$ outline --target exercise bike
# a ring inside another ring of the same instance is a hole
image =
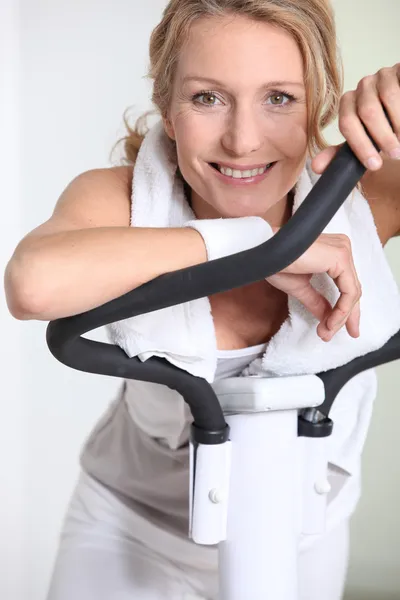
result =
[[[163,358],[153,357],[142,363],[137,357],[129,358],[120,347],[83,338],[84,334],[107,324],[257,282],[280,271],[300,257],[322,232],[366,171],[346,142],[291,219],[268,241],[256,247],[230,256],[162,275],[122,296],[84,313],[50,322],[46,334],[47,344],[54,357],[71,368],[92,373],[164,384],[180,393],[189,406],[194,420],[191,426],[189,491],[190,513],[189,537],[197,544],[218,545],[220,600],[297,600],[297,564],[299,521],[302,531],[312,535],[324,532],[329,484],[327,477],[327,441],[334,425],[329,415],[334,400],[344,385],[360,372],[400,358],[400,331],[378,350],[353,360],[344,366],[317,374],[272,378],[254,376],[224,379],[212,384],[173,365]]]

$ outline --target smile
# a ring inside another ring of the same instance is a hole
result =
[[[277,163],[273,162],[262,167],[244,171],[223,167],[215,163],[209,163],[213,170],[213,171],[219,178],[222,182],[232,185],[247,185],[259,182],[266,178]]]

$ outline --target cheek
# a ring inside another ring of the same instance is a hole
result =
[[[307,127],[306,123],[293,123],[293,121],[289,122],[289,120],[285,121],[282,119],[278,126],[273,133],[273,137],[270,138],[272,144],[278,151],[281,155],[289,159],[297,159],[305,153],[307,149],[307,144],[308,140],[306,128]]]
[[[199,150],[203,148],[205,143],[209,142],[209,133],[207,132],[207,128],[199,126],[195,119],[185,118],[179,118],[175,124],[176,142],[178,155],[181,161],[190,162],[192,158],[198,154]]]
[[[307,131],[307,118],[306,111],[292,114],[278,115],[268,121],[267,131],[266,133],[269,143],[277,150],[278,154],[289,159],[297,159],[307,151],[307,144],[308,140]]]

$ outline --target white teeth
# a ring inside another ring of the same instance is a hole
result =
[[[227,176],[239,179],[240,178],[248,178],[263,174],[271,165],[271,162],[264,167],[260,168],[256,168],[252,170],[246,170],[242,171],[234,169],[228,168],[223,167],[219,165],[217,165],[218,170],[223,174]]]

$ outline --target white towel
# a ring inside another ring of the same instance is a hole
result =
[[[328,343],[321,341],[316,332],[318,322],[300,302],[289,296],[289,315],[277,333],[269,342],[263,357],[255,360],[241,374],[289,375],[321,372],[344,364],[357,357],[379,348],[400,328],[400,295],[379,240],[371,211],[367,202],[356,188],[326,227],[323,233],[344,233],[350,238],[356,270],[362,286],[360,336],[352,339],[344,328]],[[142,362],[152,356],[159,356],[192,374],[213,382],[217,363],[217,344],[209,299],[206,297],[108,325],[109,339],[122,347],[129,357],[138,356]],[[165,133],[160,120],[147,134],[139,152],[134,171],[132,197],[131,225],[135,227],[179,227],[196,218],[185,197],[183,185],[176,173],[177,165],[171,142]],[[312,170],[308,159],[296,185],[293,212],[297,210],[319,177]],[[339,297],[338,289],[332,279],[326,274],[313,275],[312,283],[333,305]]]

